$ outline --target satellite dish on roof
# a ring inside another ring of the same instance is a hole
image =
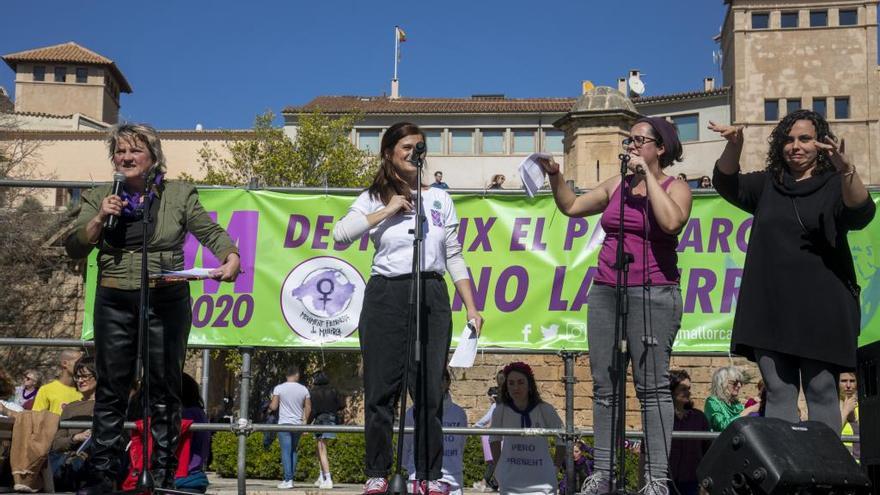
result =
[[[643,82],[637,74],[635,74],[630,76],[628,80],[628,85],[631,92],[638,96],[642,95],[645,91],[645,86]]]

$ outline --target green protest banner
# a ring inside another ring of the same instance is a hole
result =
[[[314,347],[358,348],[357,324],[374,249],[367,235],[349,246],[335,244],[331,233],[334,222],[346,213],[354,196],[207,189],[200,192],[202,203],[240,246],[243,272],[234,284],[221,284],[210,280],[191,283],[193,320],[190,344],[230,346]],[[596,274],[597,257],[604,235],[597,216],[574,219],[562,216],[549,195],[530,199],[520,196],[453,195],[460,221],[459,236],[470,271],[477,303],[486,321],[480,345],[532,350],[587,350],[588,291]],[[675,351],[707,352],[727,350],[752,217],[713,195],[696,195],[691,218],[680,235],[678,251],[683,305],[682,327],[675,342]],[[864,230],[849,234],[862,292],[862,344],[880,340],[880,222],[875,221]],[[219,262],[190,236],[184,247],[186,268],[219,266]],[[83,338],[91,338],[96,269],[93,255],[88,268]],[[451,283],[454,343],[465,324],[465,313]]]

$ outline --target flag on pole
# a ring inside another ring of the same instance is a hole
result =
[[[398,26],[394,27],[396,28],[398,42],[405,42],[407,38],[406,39],[406,34],[404,30]]]

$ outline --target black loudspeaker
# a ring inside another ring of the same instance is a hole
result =
[[[859,395],[859,422],[860,454],[861,462],[867,471],[872,482],[875,487],[880,487],[880,372],[880,341],[858,348],[858,360],[857,379]]]
[[[870,481],[843,445],[837,432],[818,422],[789,423],[783,420],[772,418],[745,417],[733,421],[713,443],[698,467],[697,475],[702,487],[710,494],[732,495],[737,494],[870,494]]]

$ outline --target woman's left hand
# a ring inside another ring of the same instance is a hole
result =
[[[215,279],[226,282],[234,282],[240,272],[240,256],[236,253],[232,253],[227,256],[224,264],[211,272],[211,276]]]
[[[850,172],[854,168],[849,159],[845,154],[845,140],[836,141],[829,136],[825,136],[824,142],[816,141],[816,146],[823,152],[825,152],[839,173],[844,173]]]
[[[468,322],[474,320],[474,326],[477,336],[481,335],[481,331],[484,321],[482,315],[478,311],[469,309],[467,311],[467,316]]]

